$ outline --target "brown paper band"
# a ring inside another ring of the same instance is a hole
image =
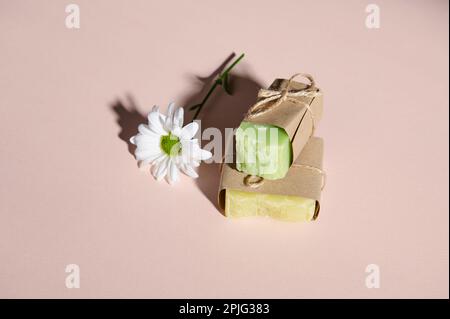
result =
[[[296,167],[301,167],[309,169],[315,171],[319,174],[322,175],[322,183],[321,190],[323,190],[325,188],[326,184],[326,178],[327,176],[325,171],[316,167],[314,167],[309,165],[299,164],[295,164],[295,163],[291,166]]]
[[[249,187],[256,188],[260,187],[264,182],[264,178],[259,176],[252,175],[248,175],[244,177],[243,181],[244,185]],[[299,164],[293,164],[292,167],[301,167],[305,168],[310,169],[322,175],[322,185],[321,190],[323,190],[326,184],[326,172],[321,169],[309,165]]]

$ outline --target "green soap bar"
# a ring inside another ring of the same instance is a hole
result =
[[[251,175],[256,175],[271,180],[280,179],[285,176],[292,162],[292,146],[289,137],[284,129],[272,125],[258,124],[243,121],[236,132],[236,145],[237,159],[236,168],[241,171]]]

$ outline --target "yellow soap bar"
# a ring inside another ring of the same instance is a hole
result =
[[[287,221],[311,221],[314,216],[316,205],[316,200],[294,196],[267,194],[253,193],[230,189],[227,188],[225,198],[225,216],[233,218],[255,216],[267,216],[278,220]]]

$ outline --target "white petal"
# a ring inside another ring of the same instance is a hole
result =
[[[135,146],[135,137],[137,136],[132,136],[129,140],[131,144],[134,144]]]
[[[162,154],[162,155],[154,160],[152,163],[152,167],[151,172],[154,177],[156,174],[157,169],[159,168],[159,165],[167,156],[168,158],[167,154],[163,153]]]
[[[212,157],[212,153],[206,150],[201,149],[200,152],[200,159],[202,160],[206,160]]]
[[[191,165],[187,164],[182,164],[180,167],[183,172],[187,175],[193,178],[197,178],[198,176],[197,172],[195,171]]]
[[[182,156],[185,162],[190,162],[195,156],[195,155],[200,148],[198,144],[198,140],[196,139],[187,140],[185,139],[181,139],[182,151]]]
[[[156,110],[149,113],[148,116],[149,125],[148,126],[150,130],[157,134],[165,134],[166,132],[163,127],[163,124],[161,120],[159,111]]]
[[[185,159],[186,160],[190,161],[195,160],[204,160],[208,159],[212,157],[212,153],[209,151],[201,149],[196,139],[191,139],[193,140],[182,140],[182,150],[183,154],[182,154]]]
[[[160,120],[162,125],[165,123],[166,117],[165,115],[159,112],[159,107],[155,105],[154,107],[153,105],[152,112],[156,112],[159,113]]]
[[[177,127],[181,128],[183,124],[184,116],[184,109],[180,107],[175,110],[172,126],[172,129]]]
[[[199,167],[200,166],[200,162],[198,160],[194,160],[193,162],[192,160],[192,166],[195,167]]]
[[[212,153],[208,151],[201,149],[199,144],[198,143],[192,143],[191,148],[192,153],[192,157],[197,160],[204,160],[210,158],[212,155]]]
[[[161,150],[160,145],[157,143],[139,143],[138,142],[137,147],[135,152],[140,151],[144,152],[159,153]]]
[[[154,136],[159,136],[160,134],[151,130],[149,126],[145,124],[140,124],[138,127],[138,129],[139,133],[143,135]]]
[[[167,173],[168,167],[170,162],[170,158],[169,157],[165,157],[162,161],[155,165],[157,166],[157,167],[154,173],[154,175],[155,179],[159,181],[164,178]]]
[[[175,128],[171,130],[172,135],[174,135],[179,138],[181,138],[182,134],[182,129],[179,127],[175,127]]]
[[[139,161],[138,165],[141,167],[145,165],[151,164],[158,161],[158,159],[162,158],[165,154],[161,152],[160,153],[156,153],[144,159]]]
[[[193,138],[197,132],[199,127],[198,123],[196,122],[192,122],[188,124],[181,130],[181,136],[183,139],[187,139],[189,140]]]
[[[133,144],[134,144],[139,148],[147,149],[154,148],[159,149],[161,138],[154,135],[152,136],[139,134],[133,137]]]
[[[164,126],[167,131],[170,131],[173,127],[173,119],[174,115],[175,105],[172,101],[168,106],[166,119],[165,120]]]
[[[179,175],[178,177],[179,173],[178,168],[175,162],[175,161],[171,160],[169,164],[168,176],[168,180],[169,184],[172,184],[178,181]]]
[[[134,153],[135,156],[138,161],[144,161],[149,158],[159,153],[159,151],[157,150],[146,150],[140,149],[138,148]]]
[[[168,110],[167,115],[169,117],[173,117],[174,112],[176,108],[175,105],[175,103],[174,102],[170,102],[168,106]]]

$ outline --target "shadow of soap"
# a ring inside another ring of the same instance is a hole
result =
[[[126,143],[128,148],[129,153],[134,156],[134,151],[135,147],[130,141],[131,137],[137,134],[139,124],[147,123],[147,117],[140,113],[137,108],[135,101],[131,95],[127,95],[124,101],[118,99],[110,105],[110,109],[115,113],[116,117],[116,122],[120,128],[120,133],[119,131],[118,137]]]
[[[262,86],[258,81],[248,74],[237,74],[231,71],[230,76],[230,88],[233,95],[228,95],[221,87],[217,88],[213,94],[206,103],[199,115],[198,119],[201,120],[201,129],[203,133],[208,128],[216,128],[220,130],[222,141],[222,154],[225,154],[225,128],[237,128],[243,119],[250,106],[254,104],[256,100],[258,91]],[[196,181],[197,186],[201,191],[215,206],[220,211],[217,201],[217,196],[220,180],[220,162],[202,162],[198,170],[199,177]],[[186,97],[180,104],[186,106],[185,115],[186,123],[191,121],[195,111],[189,111],[187,108],[200,102],[212,84],[216,77],[220,73],[220,69],[219,72],[201,80],[203,88],[196,93]],[[211,141],[202,139],[202,148]]]

